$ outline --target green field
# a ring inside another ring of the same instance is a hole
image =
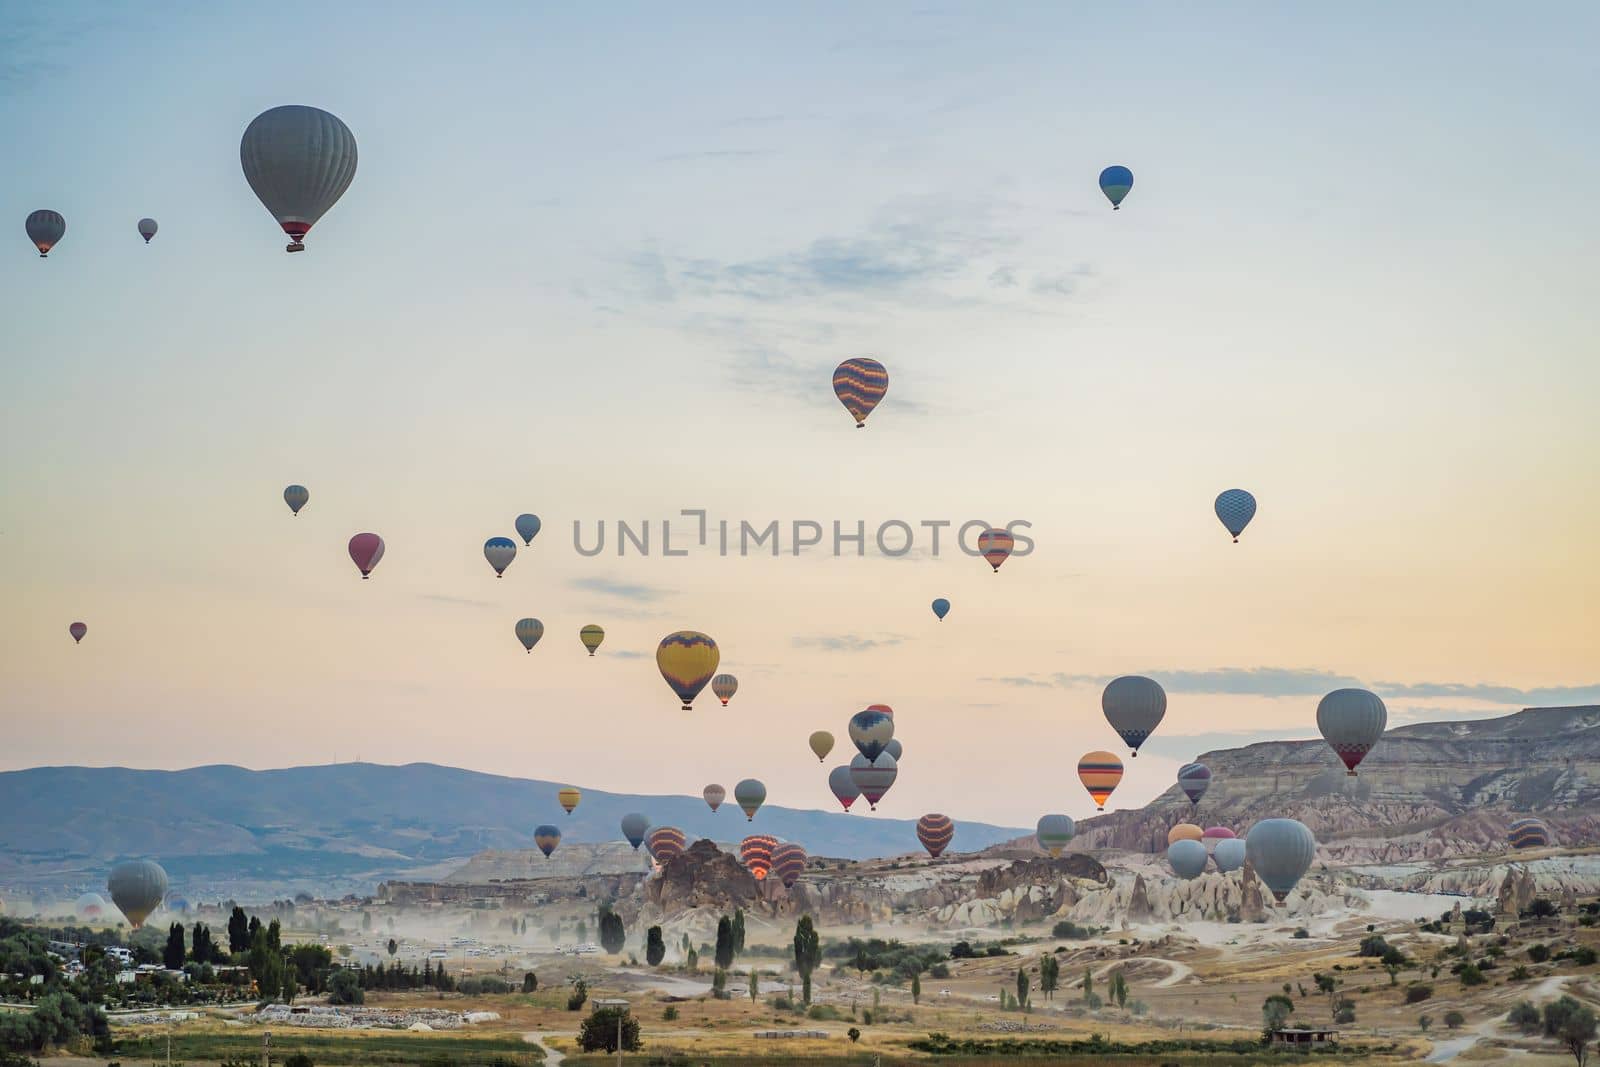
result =
[[[487,1037],[405,1033],[325,1033],[285,1027],[272,1030],[272,1059],[277,1064],[298,1051],[306,1054],[318,1065],[363,1065],[390,1064],[420,1067],[530,1067],[543,1060],[543,1050],[511,1036]],[[260,1029],[232,1032],[173,1033],[171,1040],[172,1062],[214,1063],[229,1059],[246,1059],[258,1063],[263,1043]],[[166,1034],[150,1034],[118,1040],[111,1060],[166,1062]]]

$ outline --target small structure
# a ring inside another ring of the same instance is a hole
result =
[[[590,1002],[592,1011],[597,1011],[609,1009],[615,1009],[625,1014],[629,1012],[630,1002],[622,998],[592,998]]]
[[[768,1030],[764,1031],[756,1031],[753,1036],[757,1039],[826,1039],[830,1036],[828,1031],[822,1030]]]
[[[1337,1041],[1338,1031],[1333,1029],[1311,1028],[1289,1028],[1273,1032],[1271,1038],[1271,1047],[1281,1047],[1307,1049],[1325,1047]]]

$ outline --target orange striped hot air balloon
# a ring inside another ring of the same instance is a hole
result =
[[[863,428],[866,419],[886,394],[888,383],[887,369],[878,361],[863,356],[846,360],[837,366],[833,376],[833,386],[836,396],[855,420],[857,428]]]
[[[955,824],[949,817],[938,813],[928,813],[919,818],[916,824],[916,833],[920,842],[932,858],[938,858],[945,850],[952,840],[955,832]]]
[[[804,872],[808,856],[804,847],[794,842],[782,842],[773,849],[771,860],[773,875],[777,876],[786,888],[792,887]]]
[[[561,807],[570,815],[579,803],[581,799],[581,791],[574,787],[566,787],[558,790],[558,801]]]
[[[1104,811],[1104,804],[1120,782],[1124,772],[1123,763],[1114,753],[1101,750],[1085,754],[1078,763],[1078,773],[1080,780],[1097,804],[1097,810]]]
[[[694,699],[715,674],[720,660],[720,653],[716,642],[704,633],[686,630],[670,634],[660,642],[656,656],[658,667],[664,679],[681,700],[683,710],[691,710]]]
[[[764,880],[772,869],[773,861],[773,852],[778,844],[776,837],[764,835],[750,835],[743,839],[740,845],[740,860],[758,882]]]
[[[1015,539],[1011,533],[1003,529],[991,529],[979,534],[978,547],[983,556],[996,573],[1009,556],[1015,545]]]
[[[646,847],[652,859],[658,864],[663,864],[672,858],[684,852],[687,844],[687,838],[683,830],[670,826],[655,827],[650,831],[645,840]]]
[[[1179,823],[1171,828],[1167,836],[1168,847],[1180,840],[1188,840],[1203,842],[1204,831],[1200,826],[1190,823]]]

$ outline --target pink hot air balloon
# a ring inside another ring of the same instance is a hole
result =
[[[375,533],[365,532],[353,536],[349,542],[348,549],[350,557],[360,571],[362,579],[367,579],[384,555],[385,547],[383,539]]]
[[[87,627],[85,623],[81,622],[73,622],[69,627],[69,633],[76,643],[80,643],[87,631]]]

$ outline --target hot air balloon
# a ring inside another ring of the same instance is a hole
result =
[[[714,695],[720,700],[722,705],[726,706],[737,691],[738,685],[737,677],[725,673],[714,676],[711,682]]]
[[[98,893],[84,893],[75,901],[74,912],[79,921],[88,921],[104,917],[107,907],[106,901]]]
[[[1101,750],[1088,753],[1081,758],[1078,764],[1078,777],[1097,804],[1097,810],[1104,811],[1104,804],[1123,777],[1123,763],[1114,753]]]
[[[1177,781],[1181,789],[1188,798],[1192,806],[1196,807],[1209,787],[1211,780],[1211,771],[1206,765],[1199,763],[1189,763],[1180,768],[1177,775]]]
[[[303,239],[311,227],[336,203],[350,185],[357,166],[357,146],[352,133],[342,121],[327,112],[309,106],[289,105],[267,110],[251,121],[241,140],[240,157],[246,181],[289,238],[288,252],[304,251]]]
[[[860,753],[851,760],[850,773],[853,782],[873,810],[895,781],[898,772],[896,761],[886,753],[882,753],[876,759],[870,760]]]
[[[1550,846],[1550,837],[1547,825],[1537,818],[1524,818],[1512,822],[1508,828],[1508,841],[1514,849],[1542,848]]]
[[[515,634],[529,653],[542,637],[544,632],[544,626],[540,620],[531,617],[519,620],[515,625]]]
[[[1225,827],[1207,827],[1202,836],[1202,842],[1209,851],[1214,853],[1217,845],[1221,841],[1234,839],[1236,836],[1232,830]]]
[[[1104,169],[1099,176],[1099,184],[1103,193],[1112,204],[1115,211],[1120,209],[1120,204],[1131,189],[1133,182],[1133,175],[1126,166],[1114,165]]]
[[[548,858],[559,844],[562,836],[559,828],[550,824],[542,824],[536,827],[534,834],[535,846]]]
[[[685,711],[691,710],[693,700],[716,672],[720,659],[720,653],[716,642],[704,633],[684,630],[670,634],[660,642],[656,655],[658,669],[669,686],[678,696]]]
[[[1213,851],[1213,859],[1219,871],[1226,873],[1240,869],[1246,860],[1246,841],[1237,837],[1218,840]]]
[[[138,232],[141,236],[147,245],[158,231],[158,224],[156,220],[147,217],[140,219],[137,225]]]
[[[297,516],[300,510],[305,506],[309,499],[309,491],[303,486],[296,484],[286,487],[283,493],[283,497],[286,503],[290,508],[293,515]]]
[[[1163,719],[1166,708],[1166,696],[1161,686],[1153,680],[1142,676],[1122,676],[1112,680],[1103,691],[1102,706],[1106,719],[1129,746],[1133,756],[1137,756],[1138,750]]]
[[[540,532],[541,524],[539,517],[530,513],[520,514],[515,520],[514,525],[515,530],[524,541],[525,546],[530,545],[535,536]]]
[[[359,533],[351,538],[348,545],[348,550],[350,557],[360,571],[363,579],[368,579],[371,572],[381,560],[384,554],[385,546],[383,539],[375,533]]]
[[[808,737],[808,743],[811,750],[818,758],[819,763],[824,761],[826,756],[831,752],[835,744],[834,736],[829,731],[815,731]]]
[[[483,548],[484,555],[491,567],[495,570],[497,577],[503,577],[504,572],[514,560],[516,553],[516,545],[511,539],[503,537],[493,537],[486,541]]]
[[[135,929],[141,928],[147,917],[159,908],[169,887],[167,874],[160,865],[148,860],[137,860],[119,864],[111,872],[107,882],[107,889],[112,901]]]
[[[1247,491],[1240,489],[1230,489],[1219,494],[1215,501],[1214,508],[1217,517],[1237,543],[1240,535],[1255,515],[1257,506],[1254,496]]]
[[[35,211],[28,215],[25,224],[26,233],[37,249],[41,258],[45,258],[57,243],[65,236],[65,222],[63,216],[54,211],[42,209]]]
[[[1063,814],[1046,814],[1039,819],[1036,826],[1036,840],[1040,847],[1054,857],[1058,857],[1075,835],[1075,824],[1072,818]]]
[[[80,643],[87,632],[87,628],[86,624],[80,621],[69,624],[69,633],[76,643]]]
[[[860,753],[869,761],[878,758],[894,735],[894,722],[891,716],[873,708],[868,708],[856,713],[848,722],[848,734]]]
[[[588,650],[588,654],[592,657],[603,641],[605,634],[604,630],[598,625],[590,624],[581,628],[579,636],[582,644]]]
[[[947,816],[937,813],[931,813],[921,816],[916,822],[916,836],[932,858],[938,859],[952,841],[956,828],[954,822]]]
[[[659,864],[664,864],[674,857],[683,853],[687,844],[687,838],[683,830],[670,826],[663,826],[651,830],[645,840],[646,848],[652,859]]]
[[[1346,766],[1348,776],[1357,776],[1356,768],[1379,740],[1386,726],[1387,712],[1383,701],[1373,693],[1362,689],[1346,688],[1330,692],[1319,701],[1316,717],[1319,730]]]
[[[1170,844],[1167,850],[1167,858],[1173,872],[1182,879],[1191,880],[1204,873],[1208,863],[1209,857],[1204,846],[1198,841],[1190,839],[1183,839]]]
[[[903,746],[898,738],[892,738],[884,747],[884,752],[893,757],[897,763],[901,760],[903,753]]]
[[[1290,819],[1275,818],[1261,821],[1250,828],[1245,839],[1245,856],[1258,876],[1271,890],[1277,902],[1282,904],[1312,863],[1315,853],[1316,843],[1311,831],[1303,823]]]
[[[745,837],[741,842],[739,851],[740,861],[758,882],[766,878],[772,867],[773,850],[778,844],[777,839],[770,835],[759,834]]]
[[[841,764],[830,771],[828,779],[829,788],[847,813],[854,801],[861,795],[861,790],[855,785],[851,766]]]
[[[866,710],[879,712],[893,719],[894,714],[893,710],[888,704],[873,704],[868,706]]]
[[[574,787],[564,787],[558,791],[558,804],[570,815],[581,800],[581,791]]]
[[[753,817],[765,801],[767,794],[766,788],[761,781],[752,778],[739,781],[735,786],[734,795],[737,804],[747,816],[747,821],[753,821]]]
[[[1167,842],[1169,846],[1178,841],[1185,840],[1201,842],[1203,835],[1202,827],[1191,823],[1179,823],[1170,829],[1167,836]]]
[[[991,529],[979,534],[978,545],[980,552],[996,573],[1012,552],[1015,542],[1013,535],[1004,529]]]
[[[771,863],[771,874],[777,877],[785,888],[791,888],[804,872],[808,856],[803,846],[794,842],[784,842],[779,844],[772,850]]]
[[[833,386],[835,394],[856,422],[857,428],[863,428],[866,419],[886,394],[888,383],[887,371],[881,363],[870,358],[858,357],[845,360],[836,369],[833,376]]]
[[[628,813],[623,816],[620,822],[620,828],[624,838],[632,847],[636,851],[642,843],[649,828],[649,819],[641,813]]]
[[[950,600],[941,597],[933,600],[931,606],[933,612],[939,620],[943,620],[947,615],[950,609]]]
[[[703,790],[703,798],[714,814],[724,801],[726,797],[726,789],[718,784],[709,784]]]

